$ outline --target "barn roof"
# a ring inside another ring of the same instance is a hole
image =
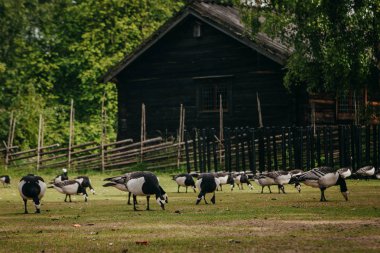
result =
[[[290,50],[278,41],[272,39],[263,33],[256,34],[253,39],[247,36],[247,32],[240,18],[239,10],[232,6],[216,4],[211,1],[194,1],[189,5],[170,19],[155,32],[143,42],[132,52],[124,57],[125,58],[103,76],[102,81],[107,83],[140,56],[183,20],[190,15],[194,16],[204,22],[253,49],[272,60],[282,65],[284,65],[290,53]]]

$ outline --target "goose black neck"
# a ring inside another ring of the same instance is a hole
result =
[[[339,177],[337,181],[337,183],[340,187],[340,191],[343,192],[347,192],[347,187],[345,179],[340,176]]]

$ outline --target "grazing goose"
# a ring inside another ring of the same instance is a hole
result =
[[[1,177],[0,175],[0,181],[3,185],[5,187],[10,185],[10,178],[11,180],[10,176],[6,175],[2,175]]]
[[[352,172],[350,171],[352,170],[351,167],[343,167],[345,168],[341,168],[336,171],[344,178],[347,178],[351,176]]]
[[[243,190],[243,183],[246,183],[250,189],[251,191],[253,188],[253,187],[249,180],[247,175],[244,173],[240,174],[234,176],[234,181],[236,185],[237,185],[240,190]]]
[[[289,172],[291,175],[291,177],[295,177],[302,174],[303,172],[304,174],[304,171],[299,169],[293,169],[295,170],[290,170]],[[301,184],[299,182],[295,182],[295,186],[294,186],[298,191],[300,194],[301,190]],[[290,185],[290,180],[289,183]]]
[[[44,195],[46,190],[46,185],[43,179],[39,176],[38,176],[31,174],[27,174],[29,175],[23,177],[20,181],[18,187],[19,192],[24,202],[24,213],[26,214],[28,213],[27,208],[27,200],[29,199],[33,200],[34,204],[35,204],[36,212],[34,213],[40,213],[40,205],[41,207],[40,201]]]
[[[91,179],[90,181],[89,177],[85,176],[79,176],[74,179],[79,182],[83,188],[90,188],[91,194],[92,192],[94,196],[95,195],[95,191],[91,184]]]
[[[164,206],[167,202],[167,196],[165,192],[159,184],[157,176],[150,172],[143,172],[139,171],[130,173],[126,179],[126,186],[129,192],[133,193],[134,210],[136,211],[137,196],[146,196],[147,200],[147,209],[145,210],[150,210],[149,201],[151,195],[155,195],[157,203],[160,205],[163,210],[165,210]]]
[[[366,166],[364,167],[363,167],[357,170],[353,175],[355,175],[357,177],[367,179],[367,180],[375,174],[375,167],[371,166]]]
[[[207,193],[213,193],[213,198],[212,196],[211,201],[214,205],[215,203],[215,192],[220,183],[219,179],[214,176],[216,175],[209,173],[204,173],[199,176],[197,181],[196,182],[196,186],[200,192],[196,201],[197,206],[202,199],[203,198],[205,202],[205,204],[208,204],[205,197]]]
[[[278,187],[278,192],[281,193],[281,190],[285,195],[285,192],[284,185],[289,183],[290,180],[292,176],[290,172],[284,171],[275,171],[267,173],[267,176],[273,179],[275,183]]]
[[[63,173],[59,175],[58,175],[53,179],[53,183],[52,181],[51,184],[56,183],[70,179],[68,177],[67,169],[63,168],[62,171]]]
[[[269,190],[270,194],[271,192],[272,194],[270,186],[272,185],[276,185],[274,179],[268,176],[268,173],[263,173],[255,177],[255,181],[258,185],[262,187],[261,193],[263,194],[263,190],[265,186],[267,186]]]
[[[219,173],[215,173],[215,177],[217,177],[218,178],[220,183],[219,185],[221,192],[222,190],[222,185],[230,184],[231,190],[232,191],[235,185],[235,182],[231,174],[232,173],[228,173],[220,172]]]
[[[126,185],[126,181],[128,181],[130,172],[120,176],[112,177],[104,179],[104,181],[110,181],[102,186],[105,187],[114,187],[119,190],[121,191],[128,192],[128,205],[131,205],[130,201],[131,195],[131,194],[128,190],[127,186]]]
[[[340,190],[344,198],[348,201],[348,192],[345,179],[336,171],[332,168],[328,167],[319,167],[303,173],[302,174],[292,178],[291,181],[299,182],[303,182],[304,184],[312,187],[319,188],[321,192],[321,197],[320,201],[327,201],[325,197],[324,192],[327,188],[336,185],[340,185]]]
[[[81,183],[76,180],[66,180],[61,182],[55,183],[51,186],[48,188],[53,188],[57,190],[59,192],[63,194],[66,194],[64,201],[67,202],[67,197],[69,197],[69,202],[73,202],[71,200],[71,195],[73,195],[80,194],[84,196],[85,202],[87,202],[88,195],[85,188],[81,185]]]
[[[380,168],[375,175],[376,179],[380,179]]]
[[[186,173],[184,173],[177,175],[173,176],[173,180],[177,183],[178,187],[177,192],[179,193],[180,186],[186,187],[186,192],[187,194],[188,186],[192,186],[192,187],[195,193],[196,192],[195,187],[195,183],[193,178],[190,174]]]

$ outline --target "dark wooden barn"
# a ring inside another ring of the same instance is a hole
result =
[[[289,53],[285,47],[263,34],[258,34],[254,40],[248,38],[245,34],[244,27],[240,20],[238,11],[232,7],[205,2],[193,2],[170,20],[105,76],[104,81],[111,81],[117,83],[118,93],[118,139],[140,136],[141,108],[143,102],[146,107],[146,122],[148,135],[155,135],[159,132],[175,133],[179,126],[180,104],[184,106],[186,113],[185,125],[188,130],[194,127],[210,127],[219,128],[219,114],[218,110],[219,96],[222,95],[224,114],[224,125],[229,127],[242,126],[258,127],[259,123],[257,93],[260,99],[263,122],[264,126],[287,125],[296,124],[301,112],[296,107],[297,99],[284,88],[282,79],[284,74],[283,67]]]

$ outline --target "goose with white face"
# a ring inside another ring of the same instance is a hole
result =
[[[147,202],[147,206],[146,210],[150,210],[149,201],[151,195],[155,195],[157,203],[161,206],[162,210],[165,210],[165,204],[168,200],[166,193],[159,184],[157,176],[150,172],[144,172],[139,171],[135,172],[132,172],[129,176],[126,182],[126,186],[129,192],[131,192],[133,195],[134,210],[136,211],[137,196],[146,196]]]

